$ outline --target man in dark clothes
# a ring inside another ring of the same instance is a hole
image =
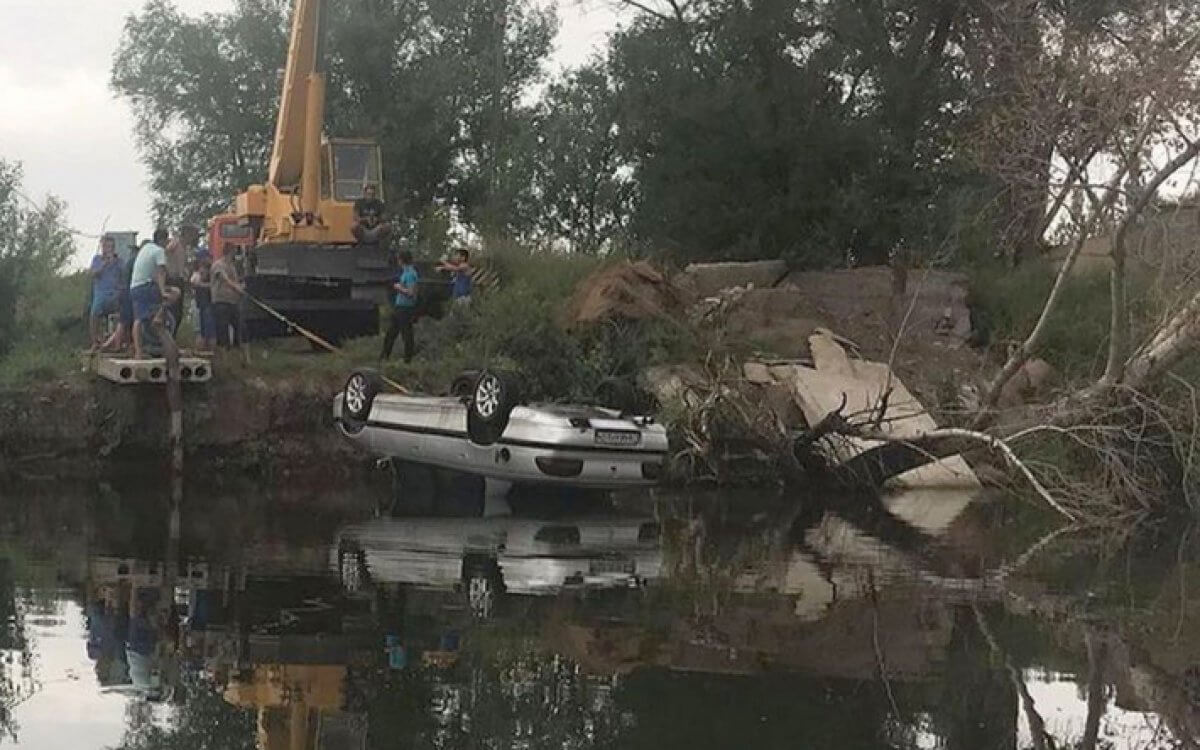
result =
[[[386,245],[391,235],[392,228],[390,224],[384,220],[385,205],[377,196],[377,190],[374,184],[369,184],[364,187],[363,197],[355,201],[354,208],[355,222],[351,231],[359,244],[375,244]]]
[[[184,311],[184,298],[188,289],[188,267],[199,241],[199,230],[193,226],[182,226],[176,237],[170,240],[165,247],[167,262],[167,286],[180,289],[179,298],[168,304],[174,319],[174,324],[171,334],[175,335],[182,320]]]
[[[101,346],[101,350],[108,352],[122,351],[127,348],[132,339],[133,317],[133,311],[130,293],[130,286],[134,263],[141,247],[141,245],[130,247],[130,255],[123,268],[118,295],[119,313],[119,323],[115,331]]]

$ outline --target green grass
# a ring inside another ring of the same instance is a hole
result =
[[[1095,377],[1103,371],[1107,353],[1110,319],[1110,298],[1109,279],[1106,274],[1086,274],[1068,279],[1055,311],[1047,322],[1037,354],[1051,363],[1069,380],[1080,380]],[[1013,271],[989,264],[979,266],[971,270],[971,305],[976,327],[988,332],[991,346],[1003,358],[1006,344],[1023,342],[1037,321],[1053,283],[1055,269],[1040,261],[1030,261]],[[1131,275],[1127,294],[1133,323],[1132,341],[1137,342],[1148,328],[1157,303],[1149,297],[1145,280]]]
[[[18,312],[20,335],[12,349],[0,358],[0,387],[82,378],[77,352],[88,345],[84,314],[89,278],[85,272],[34,280]]]

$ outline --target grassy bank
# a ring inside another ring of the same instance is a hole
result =
[[[416,326],[418,354],[412,363],[402,363],[398,350],[382,368],[388,376],[418,391],[435,392],[446,388],[460,370],[497,365],[520,372],[530,399],[588,400],[632,390],[637,375],[646,365],[675,356],[687,343],[654,324],[605,325],[569,332],[563,324],[564,307],[577,283],[601,264],[590,256],[536,253],[515,246],[490,256],[486,262],[500,280],[494,288],[478,291],[469,309],[452,309],[443,320],[421,319]],[[9,355],[0,359],[0,387],[16,387],[82,379],[76,352],[88,345],[82,319],[88,281],[84,273],[48,280],[26,315],[33,323]],[[294,338],[252,342],[245,353],[225,353],[217,358],[217,378],[305,381],[335,385],[354,367],[379,367],[380,336],[348,341],[338,353],[314,352],[304,339]],[[190,310],[181,327],[179,342],[187,348],[194,338]],[[381,310],[381,330],[386,328],[386,314]]]
[[[78,378],[80,367],[75,353],[88,345],[83,320],[90,278],[86,272],[68,275],[40,277],[32,282],[30,293],[24,297],[18,315],[20,333],[12,350],[5,355],[0,355],[0,387],[22,386]]]
[[[1037,355],[1055,365],[1066,383],[1093,379],[1103,371],[1107,353],[1110,318],[1110,290],[1108,274],[1093,272],[1068,279],[1057,308],[1048,320]],[[993,353],[1002,359],[1008,345],[1020,344],[1034,327],[1053,284],[1056,268],[1043,261],[1030,261],[1014,270],[986,264],[971,269],[970,303],[974,325],[986,338]],[[1131,273],[1128,294],[1131,318],[1131,341],[1139,341],[1150,329],[1156,312],[1162,309],[1167,301],[1155,298],[1147,278]]]

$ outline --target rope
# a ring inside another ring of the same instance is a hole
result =
[[[315,333],[295,323],[253,295],[243,289],[242,294],[261,309],[274,317],[287,326],[289,330],[294,331],[321,347],[332,353],[340,353],[340,349]],[[401,394],[408,394],[411,392],[406,387],[380,373],[381,380]]]

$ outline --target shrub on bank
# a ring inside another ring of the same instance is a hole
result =
[[[1110,320],[1110,291],[1108,274],[1085,273],[1068,279],[1057,308],[1048,321],[1037,355],[1054,365],[1068,382],[1094,379],[1102,372],[1106,361]],[[1015,269],[1001,268],[994,264],[979,265],[971,270],[970,304],[973,327],[1000,361],[1005,358],[1008,346],[1021,343],[1036,324],[1054,281],[1056,268],[1043,261],[1030,261]],[[1131,340],[1135,342],[1151,327],[1153,313],[1162,303],[1151,298],[1149,281],[1131,272],[1128,295],[1132,325]]]
[[[59,380],[77,374],[80,368],[75,352],[87,345],[85,308],[90,280],[86,271],[60,276],[48,275],[33,279],[18,311],[18,333],[11,349],[0,357],[0,385],[7,386]]]

